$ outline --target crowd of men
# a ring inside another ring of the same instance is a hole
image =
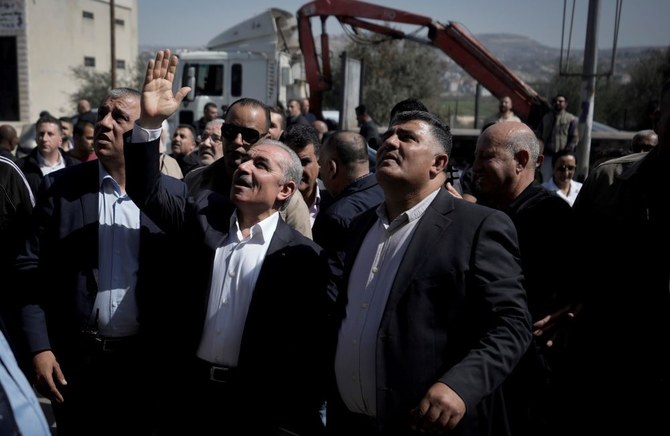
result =
[[[393,435],[444,434],[473,435],[602,434],[620,431],[636,434],[668,434],[670,426],[664,414],[670,405],[670,201],[661,172],[670,165],[670,81],[663,86],[655,129],[635,139],[640,152],[599,164],[578,190],[561,176],[575,170],[573,134],[564,96],[556,96],[554,110],[533,130],[513,114],[509,98],[501,98],[500,114],[489,119],[477,142],[471,176],[475,194],[467,198],[449,182],[447,168],[454,144],[449,126],[414,98],[397,103],[387,129],[372,141],[357,131],[330,131],[320,135],[309,116],[300,113],[300,100],[289,101],[289,114],[248,97],[230,103],[221,119],[210,109],[197,126],[181,125],[172,133],[170,157],[161,148],[162,127],[191,89],[172,90],[177,58],[163,49],[148,63],[143,89],[113,88],[99,107],[95,122],[84,118],[73,125],[72,151],[64,151],[62,121],[45,113],[37,122],[37,148],[17,163],[15,131],[0,125],[2,272],[7,284],[0,296],[0,434],[48,435],[50,431],[31,386],[51,401],[59,435]],[[545,153],[550,155],[554,191],[536,181]],[[364,105],[356,110],[368,133],[371,121]],[[369,150],[377,152],[371,172]]]

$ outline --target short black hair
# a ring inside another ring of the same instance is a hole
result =
[[[391,110],[390,115],[391,120],[399,112],[413,111],[414,110],[428,112],[427,107],[419,100],[415,98],[407,98],[396,103]]]
[[[295,150],[302,150],[310,144],[314,145],[315,153],[318,157],[320,146],[318,131],[313,126],[301,124],[292,124],[288,129],[283,132],[279,140]]]
[[[453,145],[453,140],[451,131],[449,126],[438,117],[430,112],[414,110],[415,111],[405,111],[397,113],[390,123],[391,126],[413,120],[419,120],[428,123],[431,127],[431,132],[446,153],[450,155]]]

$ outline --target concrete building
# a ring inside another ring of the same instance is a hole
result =
[[[75,78],[71,69],[82,65],[96,72],[110,72],[112,58],[112,34],[110,27],[112,12],[111,4],[114,4],[114,39],[117,82],[127,76],[135,65],[138,55],[137,0],[0,0],[0,96],[0,124],[11,124],[20,132],[28,125],[36,121],[41,111],[46,110],[56,116],[69,116],[76,113],[76,104],[70,97],[79,88],[79,83]],[[100,102],[91,101],[93,107]]]

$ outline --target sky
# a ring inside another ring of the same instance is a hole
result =
[[[490,33],[510,33],[528,37],[546,46],[560,48],[563,32],[564,36],[563,46],[567,47],[572,10],[574,2],[574,18],[572,29],[571,48],[584,49],[589,0],[583,0],[405,0],[368,0],[368,2],[432,18],[445,24],[452,21],[462,24],[474,35]],[[241,0],[138,0],[139,46],[155,46],[167,48],[190,47],[204,47],[210,40],[223,31],[272,7],[280,8],[295,13],[308,0]],[[670,47],[670,0],[622,0],[617,47],[653,46],[658,47]],[[617,0],[599,0],[600,10],[598,21],[598,48],[611,48],[613,44]],[[327,21],[327,29],[330,34],[342,33],[340,25],[333,17]],[[313,34],[318,35],[321,31],[321,25],[313,19]],[[563,25],[564,6],[566,10],[566,31],[562,32]]]

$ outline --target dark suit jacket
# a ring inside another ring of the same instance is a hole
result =
[[[52,348],[62,364],[79,351],[77,345],[80,332],[87,326],[98,289],[98,232],[99,226],[98,203],[99,181],[99,161],[92,161],[69,167],[45,176],[40,186],[33,216],[35,220],[33,231],[17,259],[17,264],[22,284],[27,291],[27,305],[24,309],[24,322],[31,353]],[[138,279],[136,293],[142,333],[150,334],[156,326],[154,321],[160,314],[161,299],[150,293],[164,291],[166,284],[161,273],[163,263],[159,261],[169,254],[168,240],[161,230],[145,215],[140,216],[140,246]],[[176,196],[185,198],[185,188],[174,179],[161,175],[166,187]]]
[[[339,195],[329,200],[318,213],[312,229],[313,240],[329,252],[332,260],[333,276],[341,277],[344,261],[344,257],[349,237],[351,236],[350,227],[353,220],[363,212],[379,205],[384,199],[384,194],[373,173],[369,174],[346,187]]]
[[[244,394],[240,401],[258,405],[258,391],[272,398],[271,403],[255,416],[254,424],[267,427],[281,427],[303,434],[315,434],[310,430],[319,424],[319,407],[325,396],[325,378],[329,353],[326,335],[328,302],[326,289],[329,282],[327,256],[319,246],[290,227],[280,219],[259,274],[244,328],[237,369]],[[234,206],[226,197],[208,187],[203,187],[184,205],[166,192],[156,174],[157,143],[126,145],[127,189],[134,201],[167,231],[177,235],[182,252],[184,274],[175,274],[174,278],[183,292],[178,302],[180,321],[172,335],[179,338],[178,355],[184,365],[195,356],[203,330],[210,290],[212,268],[215,252],[227,236]]]
[[[19,165],[25,176],[34,194],[36,194],[39,188],[40,183],[43,177],[38,161],[37,157],[39,147],[35,147],[28,155],[19,160]],[[71,156],[60,149],[58,149],[64,161],[65,167],[68,167],[75,164],[75,163]]]
[[[456,199],[442,188],[419,222],[395,277],[378,333],[377,348],[377,419],[381,428],[389,434],[401,434],[406,429],[410,410],[416,407],[431,385],[440,380],[451,387],[465,402],[467,411],[454,434],[473,435],[489,434],[493,435],[508,434],[500,386],[524,353],[531,340],[531,327],[519,258],[516,231],[510,219],[502,212]],[[362,215],[352,228],[356,244],[348,254],[345,269],[345,284],[363,238],[378,217],[373,209]],[[346,302],[347,292],[340,292],[342,311]]]

